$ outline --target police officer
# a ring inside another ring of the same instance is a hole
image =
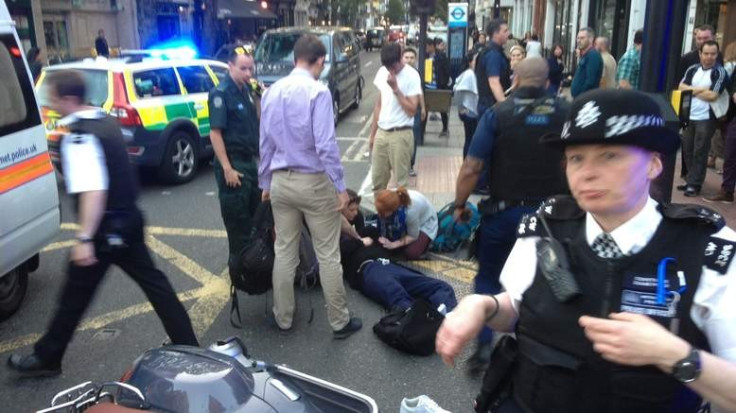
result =
[[[516,333],[519,355],[510,371],[511,393],[496,411],[557,412],[699,412],[701,396],[724,411],[736,411],[736,269],[732,263],[736,245],[736,233],[725,226],[721,216],[698,205],[657,204],[649,195],[651,183],[662,171],[662,155],[676,152],[680,140],[677,132],[665,127],[658,104],[645,93],[627,90],[594,90],[577,97],[561,134],[544,138],[550,144],[564,146],[567,178],[573,196],[550,198],[537,212],[524,218],[518,229],[519,237],[500,277],[506,292],[492,296],[475,295],[465,298],[445,320],[436,337],[437,351],[448,364],[483,325]],[[549,280],[543,274],[564,273],[569,269],[565,284]],[[576,290],[581,294],[558,298],[554,292]],[[549,246],[557,243],[559,253],[549,254]]]
[[[229,75],[217,86],[211,90],[208,101],[211,131],[210,136],[216,157],[214,169],[222,215],[228,238],[229,248],[229,257],[228,264],[231,274],[238,269],[237,260],[240,253],[248,242],[252,225],[251,219],[260,201],[260,191],[257,180],[258,176],[256,160],[259,142],[258,132],[259,124],[256,107],[256,98],[250,86],[251,78],[254,71],[254,58],[241,47],[237,47],[229,55]]]
[[[543,135],[561,129],[570,105],[562,99],[546,96],[548,66],[542,57],[526,58],[518,64],[514,81],[517,86],[516,91],[509,100],[499,103],[482,116],[457,180],[455,203],[455,215],[457,220],[461,219],[466,201],[482,174],[486,172],[491,191],[490,199],[481,203],[479,210],[482,214],[477,255],[479,259],[479,271],[475,279],[475,292],[482,294],[495,294],[500,292],[499,275],[515,240],[515,229],[522,215],[534,211],[544,199],[552,195],[567,192],[560,166],[561,152],[541,146],[538,141]],[[490,358],[492,335],[490,329],[484,329],[478,338],[478,346],[469,363],[470,372],[474,375],[484,371]]]
[[[136,204],[138,189],[135,174],[129,161],[126,148],[118,122],[99,109],[83,106],[86,94],[85,81],[80,73],[72,71],[55,71],[47,76],[49,106],[64,117],[58,124],[68,127],[70,133],[63,137],[60,149],[61,160],[67,191],[74,197],[78,218],[77,242],[71,249],[67,277],[56,312],[47,332],[35,345],[33,353],[26,356],[12,355],[7,363],[11,368],[25,375],[43,376],[60,374],[62,358],[73,335],[98,286],[110,265],[115,264],[128,274],[143,290],[163,324],[172,342],[176,344],[198,345],[189,317],[165,275],[155,267],[143,238],[143,217]]]

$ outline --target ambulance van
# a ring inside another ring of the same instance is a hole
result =
[[[39,267],[39,251],[55,237],[60,229],[60,215],[58,191],[54,171],[47,148],[46,136],[27,63],[5,0],[0,0],[0,80],[0,320],[6,319],[18,309],[25,295],[28,283],[28,274]]]

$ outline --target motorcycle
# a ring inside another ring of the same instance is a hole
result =
[[[119,411],[115,410],[103,410],[103,405],[111,403],[120,407],[120,411],[148,411],[180,413],[209,412],[290,413],[336,412],[377,413],[379,408],[371,397],[281,365],[272,364],[251,358],[240,338],[233,337],[213,344],[207,349],[189,346],[169,345],[145,351],[118,382],[96,383],[86,382],[58,393],[52,400],[49,408],[40,410],[36,413],[67,412]]]

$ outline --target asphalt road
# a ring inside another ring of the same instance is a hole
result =
[[[231,336],[241,337],[254,357],[291,367],[374,397],[383,412],[397,412],[402,398],[427,394],[446,409],[456,412],[471,411],[471,399],[479,388],[479,381],[468,379],[461,365],[451,370],[437,357],[413,357],[395,351],[378,340],[370,329],[383,314],[382,308],[348,287],[348,300],[351,311],[364,320],[364,329],[345,341],[332,340],[320,289],[297,291],[297,312],[292,333],[280,333],[267,322],[267,314],[272,303],[271,295],[251,296],[240,293],[244,329],[235,329],[230,325],[228,286],[225,274],[227,250],[212,169],[206,164],[191,183],[174,187],[160,185],[144,171],[140,206],[145,212],[149,229],[148,243],[160,268],[168,275],[189,312],[202,345]],[[29,411],[46,407],[56,392],[87,380],[99,382],[118,379],[136,358],[146,349],[160,345],[166,336],[140,289],[116,268],[108,274],[66,354],[61,377],[46,379],[19,379],[6,368],[0,368],[1,411]],[[68,244],[73,236],[73,218],[69,198],[63,199],[63,231],[41,256],[41,267],[31,277],[25,302],[17,314],[0,325],[0,357],[6,358],[11,352],[28,353],[50,320],[64,277]],[[362,155],[367,149],[368,122],[377,93],[371,83],[380,63],[378,52],[363,53],[362,70],[367,85],[361,107],[343,115],[337,130],[348,187],[359,189],[369,169],[368,160]],[[456,288],[459,297],[470,288],[466,282],[449,279]],[[307,321],[310,307],[314,307],[314,320],[310,325]]]

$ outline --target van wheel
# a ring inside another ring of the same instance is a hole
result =
[[[5,320],[17,311],[20,306],[27,291],[28,279],[28,272],[24,266],[20,266],[4,276],[0,280],[0,321]]]
[[[339,95],[335,95],[333,98],[333,109],[334,125],[337,126],[339,120],[340,114],[340,108]]]
[[[180,130],[175,132],[170,136],[162,163],[159,170],[159,174],[162,180],[168,183],[175,184],[180,184],[188,182],[192,180],[196,173],[198,165],[198,152],[196,148],[194,139],[186,132]]]
[[[353,109],[358,109],[360,104],[362,100],[362,80],[363,79],[359,78],[356,87],[354,101],[354,102],[352,106]]]

